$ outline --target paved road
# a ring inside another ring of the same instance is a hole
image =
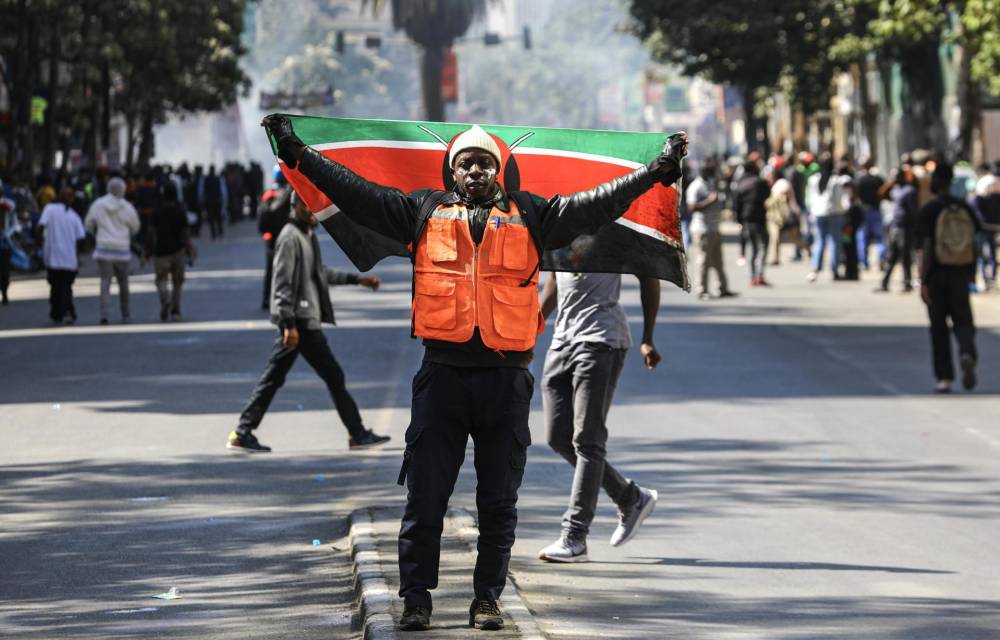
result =
[[[637,353],[630,354],[610,418],[610,460],[640,483],[659,489],[662,502],[638,538],[619,550],[606,544],[614,525],[614,507],[602,499],[590,544],[592,564],[572,567],[541,565],[533,555],[556,536],[572,470],[547,449],[537,397],[512,570],[528,605],[551,638],[928,638],[1000,638],[1000,545],[1000,422],[996,418],[1000,378],[1000,298],[977,296],[982,387],[973,395],[930,396],[930,359],[924,312],[915,296],[870,294],[875,275],[860,283],[805,282],[805,268],[791,264],[772,271],[773,290],[746,292],[736,300],[704,302],[668,289],[656,338],[667,360],[655,373],[643,371]],[[133,324],[97,327],[96,279],[89,264],[76,288],[81,321],[76,327],[47,327],[44,282],[18,279],[10,290],[15,304],[0,309],[0,436],[0,635],[7,637],[174,637],[351,638],[349,568],[343,549],[344,518],[357,505],[398,505],[403,496],[394,483],[408,411],[409,379],[420,361],[420,347],[408,337],[409,271],[403,260],[376,269],[387,283],[378,293],[347,287],[333,291],[341,327],[327,332],[368,425],[393,436],[392,446],[381,453],[352,454],[322,386],[305,364],[297,365],[258,433],[276,452],[267,458],[242,459],[222,449],[276,333],[258,308],[262,250],[247,224],[216,245],[202,239],[202,260],[190,275],[182,324],[161,324],[149,272],[134,279]],[[466,464],[454,502],[474,510],[474,478]],[[638,334],[638,290],[627,277],[624,298]],[[748,279],[727,245],[727,266],[738,287]],[[149,597],[176,585],[186,598],[165,603]],[[344,267],[341,254],[325,239],[327,262]]]

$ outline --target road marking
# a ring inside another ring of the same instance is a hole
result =
[[[982,432],[978,429],[973,427],[966,427],[966,432],[984,441],[994,448],[1000,448],[1000,441]]]

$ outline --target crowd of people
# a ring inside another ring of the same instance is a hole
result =
[[[846,158],[836,159],[830,154],[773,155],[767,159],[754,152],[741,161],[724,162],[709,157],[686,181],[681,220],[685,245],[695,253],[700,298],[709,299],[709,273],[717,272],[720,297],[732,296],[722,259],[720,225],[723,210],[729,209],[740,226],[739,265],[750,264],[751,286],[772,286],[765,276],[765,268],[782,265],[782,246],[791,245],[793,261],[809,260],[808,280],[815,283],[826,268],[834,280],[859,280],[859,271],[879,268],[882,274],[876,292],[887,292],[897,265],[902,271],[902,291],[911,292],[917,283],[913,273],[914,257],[922,242],[919,232],[919,211],[936,197],[931,188],[931,176],[943,159],[922,149],[902,155],[897,167],[884,177],[870,159],[863,158],[856,164]],[[1000,223],[1000,160],[973,169],[966,165],[957,165],[948,191],[969,204],[981,225],[976,248],[977,271],[982,282],[971,280],[972,291],[995,289],[997,272],[996,239]]]
[[[181,294],[186,266],[193,264],[197,254],[192,238],[199,238],[206,223],[211,241],[223,238],[227,226],[255,216],[264,192],[264,172],[255,161],[246,167],[230,162],[219,171],[215,167],[158,165],[144,172],[107,170],[46,173],[37,176],[32,184],[0,183],[0,294],[7,305],[11,266],[27,271],[44,267],[50,286],[50,320],[70,324],[78,320],[71,290],[80,266],[80,256],[89,252],[100,273],[100,324],[109,324],[112,280],[118,284],[120,315],[122,322],[130,321],[129,279],[135,261],[152,262],[160,303],[160,320],[181,320]]]

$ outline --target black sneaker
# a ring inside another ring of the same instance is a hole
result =
[[[242,451],[249,453],[264,453],[271,452],[271,448],[260,443],[253,433],[243,434],[233,430],[230,435],[227,444],[227,448]]]
[[[365,430],[356,436],[350,436],[349,441],[349,449],[356,449],[372,447],[382,445],[390,441],[391,437],[378,435],[370,430]]]
[[[731,298],[738,297],[739,294],[735,292],[727,290],[724,290],[719,292],[719,298]]]
[[[429,629],[430,625],[430,610],[420,606],[415,606],[411,607],[407,606],[404,611],[398,628],[403,631],[424,631]]]
[[[504,626],[504,622],[500,608],[496,601],[474,599],[471,604],[470,609],[469,626],[482,630],[491,631],[501,630]]]
[[[976,359],[969,353],[960,355],[960,365],[962,372],[962,385],[965,390],[973,390],[977,383],[976,374]]]

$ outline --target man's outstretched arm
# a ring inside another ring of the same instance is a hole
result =
[[[352,220],[386,236],[405,243],[412,242],[419,202],[397,190],[388,188],[368,181],[342,165],[329,159],[303,143],[294,132],[291,121],[284,115],[270,115],[261,122],[278,144],[278,155],[289,168],[296,168],[340,209],[351,213]]]
[[[591,234],[621,216],[635,200],[659,182],[665,185],[674,184],[681,176],[681,162],[687,151],[688,140],[685,132],[668,136],[661,154],[646,166],[585,191],[578,192],[570,196],[554,196],[542,205],[540,213],[542,242],[546,249],[555,249],[568,245],[578,236]]]

